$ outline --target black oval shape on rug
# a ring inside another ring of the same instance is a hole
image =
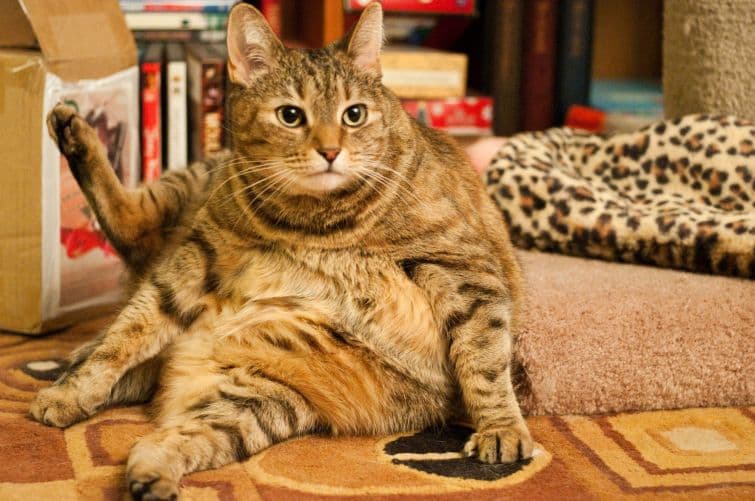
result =
[[[26,362],[19,367],[22,372],[38,380],[51,381],[57,380],[68,365],[65,360],[55,359],[50,359],[48,360],[38,360]]]
[[[512,475],[531,463],[532,459],[520,460],[516,462],[507,464],[491,464],[483,463],[475,458],[455,457],[441,457],[447,455],[460,453],[468,439],[475,430],[461,425],[451,425],[442,429],[428,429],[409,436],[401,437],[386,444],[383,451],[390,456],[400,456],[392,458],[392,463],[403,465],[423,472],[447,477],[491,481],[497,480]]]

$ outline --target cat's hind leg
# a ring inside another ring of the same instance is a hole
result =
[[[282,440],[312,431],[317,423],[316,416],[305,399],[294,389],[282,382],[274,380],[253,369],[229,366],[207,361],[199,349],[193,361],[183,353],[179,361],[183,368],[168,366],[162,382],[165,386],[156,397],[158,429],[138,441],[130,452],[127,465],[127,479],[129,492],[136,499],[174,499],[178,493],[178,484],[183,475],[194,471],[220,467],[229,463],[242,460]]]

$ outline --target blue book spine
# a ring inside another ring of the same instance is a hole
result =
[[[556,109],[558,123],[563,123],[567,110],[573,104],[588,105],[591,76],[593,19],[593,0],[562,0],[560,4],[557,75],[556,90]]]

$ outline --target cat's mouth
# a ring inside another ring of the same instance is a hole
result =
[[[318,193],[330,192],[342,187],[347,183],[349,178],[345,173],[339,172],[331,168],[308,173],[301,178],[300,186],[307,191]]]

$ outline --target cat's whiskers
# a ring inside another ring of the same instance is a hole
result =
[[[423,207],[427,205],[427,202],[419,198],[418,196],[403,185],[402,181],[408,184],[408,181],[403,178],[399,172],[394,170],[385,168],[381,164],[368,162],[363,170],[368,176],[376,181],[381,182],[383,186],[389,188],[394,187],[397,191],[396,195],[405,200],[407,200],[401,195],[407,195],[411,197],[419,204]],[[382,167],[384,170],[388,170],[397,176],[397,178],[391,178],[381,173],[378,169]]]
[[[265,164],[259,164],[246,167],[232,175],[229,175],[222,183],[215,187],[207,198],[208,202],[215,195],[217,191],[224,187],[228,183],[247,174],[254,172],[261,172],[274,169],[280,165],[278,161],[272,161]],[[235,166],[240,164],[233,165],[229,163],[226,168]]]
[[[254,207],[251,207],[259,198],[272,189],[274,190],[271,196],[273,196],[278,193],[283,189],[287,188],[291,183],[295,181],[294,177],[286,176],[284,172],[278,171],[279,172],[274,172],[272,176],[263,180],[270,180],[270,185],[266,187],[253,198],[247,205],[252,212]],[[237,218],[232,228],[233,232],[245,213],[243,211]],[[239,196],[248,189],[252,187],[252,185],[248,186],[234,193]],[[279,184],[280,178],[284,178],[284,182]],[[275,188],[279,186],[279,190]]]

